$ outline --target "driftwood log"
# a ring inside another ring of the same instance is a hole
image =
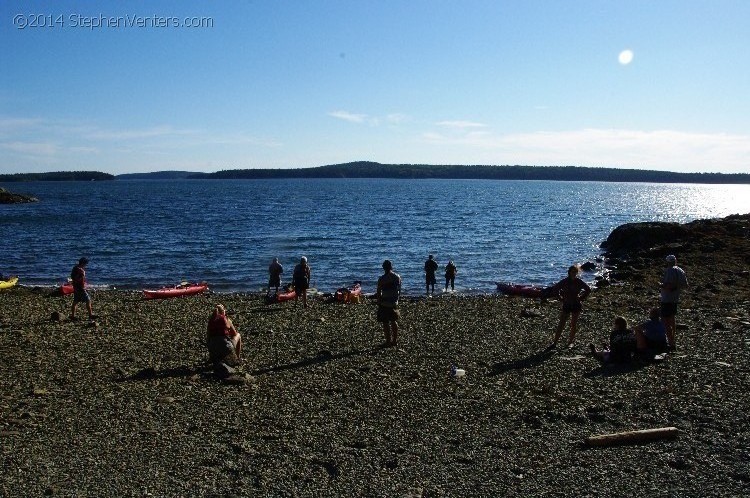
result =
[[[585,443],[589,446],[609,446],[627,444],[634,444],[665,439],[675,439],[680,431],[675,427],[665,427],[659,428],[631,431],[586,437]]]

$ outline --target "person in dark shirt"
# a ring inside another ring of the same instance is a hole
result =
[[[634,329],[638,353],[652,358],[667,351],[669,346],[667,338],[666,328],[660,318],[660,309],[655,307],[650,310],[649,316],[649,320],[635,327]]]
[[[306,257],[302,256],[300,263],[295,266],[293,273],[293,281],[295,293],[295,305],[301,294],[303,300],[303,306],[307,309],[307,290],[309,286],[311,275],[311,270]]]
[[[551,347],[556,346],[567,321],[570,317],[570,331],[567,345],[570,350],[574,345],[578,319],[582,309],[582,302],[587,298],[591,291],[590,287],[578,277],[579,271],[578,266],[574,265],[569,267],[567,277],[560,281],[548,290],[549,295],[558,297],[562,302],[562,309]]]
[[[86,304],[89,317],[89,319],[93,319],[97,317],[93,314],[93,308],[90,296],[86,290],[86,274],[85,269],[89,261],[86,257],[81,257],[76,267],[75,265],[71,272],[71,279],[74,291],[73,301],[71,310],[70,319],[72,320],[76,320],[76,311],[78,303],[81,302]]]
[[[396,345],[398,337],[398,322],[400,317],[398,309],[398,300],[400,295],[401,285],[401,276],[392,271],[392,262],[389,260],[385,260],[382,265],[384,273],[378,280],[376,295],[378,305],[377,316],[377,320],[383,324],[383,328],[385,340],[385,345],[390,347]]]
[[[445,281],[446,279],[445,288],[446,292],[450,283],[451,290],[454,290],[455,279],[457,272],[457,268],[453,261],[449,259],[449,261],[445,268]]]
[[[425,262],[424,267],[426,282],[426,293],[428,296],[434,293],[434,287],[436,282],[436,278],[435,274],[438,269],[438,263],[434,259],[433,255],[430,254],[427,261]]]
[[[283,272],[283,267],[279,262],[278,258],[273,258],[272,263],[270,264],[268,269],[269,273],[268,292],[270,293],[271,288],[275,288],[275,293],[278,294],[278,291],[281,284],[281,275]]]
[[[613,329],[610,335],[609,346],[601,351],[597,351],[593,344],[589,344],[590,351],[593,356],[603,363],[626,363],[631,361],[636,348],[636,340],[634,331],[628,327],[627,320],[619,315],[615,320]]]

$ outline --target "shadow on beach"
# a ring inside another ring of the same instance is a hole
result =
[[[370,348],[366,349],[354,350],[342,353],[334,354],[329,351],[320,351],[317,355],[305,358],[299,361],[291,363],[269,367],[259,368],[249,373],[252,375],[259,375],[276,372],[299,369],[351,357],[358,356],[374,352],[380,350],[377,348]]]
[[[535,367],[541,364],[553,356],[555,352],[553,348],[546,347],[545,349],[533,353],[525,358],[496,363],[490,369],[489,376],[495,376],[513,370],[517,370]]]

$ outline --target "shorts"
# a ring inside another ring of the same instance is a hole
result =
[[[74,293],[73,302],[76,303],[82,302],[85,303],[89,303],[90,301],[90,297],[86,290],[84,289],[74,289]]]
[[[297,279],[299,280],[294,280],[294,285],[295,291],[300,291],[308,289],[309,285],[309,284],[307,279]]]
[[[377,321],[383,323],[394,322],[398,322],[400,316],[399,311],[395,308],[387,307],[383,306],[379,306],[377,312]]]
[[[661,317],[664,318],[670,318],[676,316],[678,306],[676,302],[662,302],[660,307]]]
[[[565,313],[578,313],[582,311],[582,303],[578,302],[574,302],[576,303],[563,303],[562,310]]]
[[[647,353],[653,355],[664,353],[668,350],[668,345],[666,341],[658,341],[650,339],[645,336]]]
[[[225,360],[227,356],[235,354],[235,349],[234,345],[229,337],[221,337],[210,337],[207,341],[207,346],[209,353],[210,360],[214,362]]]
[[[281,283],[280,280],[280,276],[276,275],[277,276],[271,276],[269,280],[268,286],[271,287],[280,287]]]
[[[426,275],[426,284],[428,285],[432,285],[436,284],[436,278],[434,274],[430,274]]]

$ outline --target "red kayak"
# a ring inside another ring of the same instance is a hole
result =
[[[180,284],[173,287],[165,287],[155,290],[143,290],[144,298],[147,299],[161,299],[193,295],[199,294],[205,292],[208,288],[208,284],[204,282],[196,283]]]
[[[359,281],[357,281],[347,288],[341,288],[336,291],[334,295],[336,301],[343,302],[350,302],[351,298],[356,296],[360,296],[362,291],[361,284]]]
[[[74,291],[73,283],[69,282],[65,283],[60,286],[60,292],[63,296],[64,295],[72,294]]]
[[[533,298],[544,298],[548,297],[546,288],[537,286],[498,282],[497,285],[497,290],[503,294],[510,295]]]
[[[276,294],[276,302],[282,302],[294,299],[296,297],[296,293],[294,289],[292,287],[292,289]]]

